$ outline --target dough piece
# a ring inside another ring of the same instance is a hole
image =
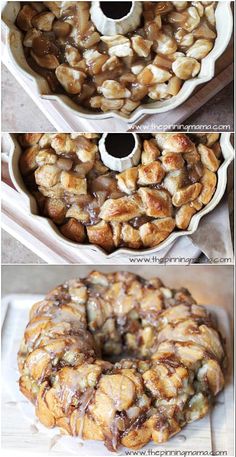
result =
[[[168,217],[166,218],[160,219],[155,221],[144,224],[139,228],[141,238],[144,246],[147,247],[153,247],[157,245],[162,241],[168,237],[170,233],[174,230],[175,226],[175,221],[172,217]]]
[[[162,190],[158,190],[145,188],[140,188],[137,193],[141,196],[143,203],[145,212],[148,216],[156,218],[163,217],[172,216],[172,208],[171,199],[167,191]]]
[[[85,178],[80,178],[71,172],[62,171],[60,179],[61,183],[65,190],[67,192],[79,195],[88,193],[87,192],[87,182]]]
[[[138,184],[142,186],[144,185],[148,185],[160,183],[163,179],[165,175],[165,172],[160,161],[155,161],[148,164],[139,166],[138,169]]]
[[[220,162],[219,161],[216,157],[213,150],[202,144],[201,143],[198,147],[198,151],[201,157],[201,160],[204,166],[206,166],[210,171],[215,172],[218,170]]]
[[[174,206],[179,207],[187,203],[196,199],[200,193],[202,188],[202,184],[198,183],[195,183],[178,191],[174,194],[172,198],[172,202]]]
[[[112,199],[106,200],[101,209],[99,216],[102,219],[106,221],[125,222],[129,221],[129,220],[142,215],[144,211],[142,207],[142,201],[140,197],[136,194],[128,197],[124,197],[116,199]]]
[[[177,211],[175,219],[176,219],[176,225],[179,229],[186,230],[188,227],[192,217],[196,212],[196,209],[188,203],[180,207],[181,208]]]
[[[200,181],[202,185],[202,188],[200,193],[198,197],[198,200],[205,205],[209,203],[213,196],[216,189],[217,182],[217,178],[216,174],[208,169],[209,168],[204,167],[204,170],[203,175]]]
[[[129,169],[128,169],[121,173],[116,175],[117,181],[118,186],[121,191],[127,193],[127,194],[131,194],[136,190],[137,184],[138,171],[138,167],[133,167]]]
[[[79,222],[76,220],[72,218],[70,218],[65,224],[60,227],[60,230],[63,235],[67,238],[78,243],[83,243],[85,240],[86,235],[84,226]]]
[[[101,247],[108,252],[113,250],[114,248],[113,235],[112,230],[109,224],[110,223],[104,222],[106,221],[101,221],[101,222],[95,225],[89,226],[87,228],[87,233],[90,243],[97,245]]]

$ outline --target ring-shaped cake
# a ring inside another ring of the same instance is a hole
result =
[[[22,393],[35,404],[36,415],[46,427],[58,426],[70,435],[79,436],[86,440],[102,440],[109,449],[114,451],[121,445],[137,450],[152,440],[156,443],[165,442],[186,424],[200,418],[207,414],[215,396],[224,386],[224,370],[226,359],[222,338],[206,309],[195,302],[188,290],[182,288],[177,290],[165,287],[158,278],[147,280],[127,272],[105,274],[93,271],[84,279],[72,280],[54,289],[44,299],[33,306],[30,312],[30,317],[18,355],[20,378],[19,382]]]

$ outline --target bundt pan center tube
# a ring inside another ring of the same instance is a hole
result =
[[[90,11],[91,15],[91,19],[98,31],[104,35],[108,35],[125,34],[136,29],[139,25],[141,21],[142,6],[142,2],[138,1],[96,1],[92,1]]]
[[[130,148],[121,151],[116,145],[114,150],[113,134],[104,134],[99,141],[99,134],[35,134],[9,136],[10,145],[9,166],[10,175],[15,188],[24,196],[27,210],[38,223],[42,230],[49,229],[57,239],[77,249],[93,250],[109,257],[117,255],[141,255],[155,253],[169,246],[181,236],[194,234],[202,217],[214,209],[221,199],[225,191],[227,180],[227,168],[234,156],[229,134],[200,134],[201,152],[205,170],[201,186],[199,182],[202,172],[200,157],[194,144],[189,143],[190,138],[184,134],[156,134],[148,140],[143,140],[139,134],[120,134],[124,140],[124,135],[130,135],[132,149],[132,136],[139,137],[140,147],[136,148],[130,153]],[[188,204],[185,199],[178,208],[164,217],[156,212],[162,211],[161,200],[164,190],[169,202],[176,195],[188,196]],[[109,156],[111,169],[107,170],[99,158],[99,154],[104,152],[102,145],[115,155],[129,153],[128,157],[121,158]],[[141,149],[141,163],[136,167],[132,166],[118,174],[114,172],[113,161],[118,162],[119,167],[132,158],[133,165]],[[106,204],[110,205],[111,213],[100,214],[108,220],[95,219],[96,214],[100,213]],[[141,215],[131,213],[134,201],[140,202]],[[77,195],[76,183],[86,185],[85,194]],[[149,195],[154,198],[149,201],[144,200],[144,209],[139,199],[137,191],[144,197]],[[35,188],[35,175],[43,177],[40,181]],[[190,144],[194,152],[183,154]],[[196,190],[201,193],[197,201],[195,195]],[[164,179],[164,188],[160,187],[160,180]],[[165,151],[171,151],[164,155],[158,150]],[[122,216],[124,222],[115,221]],[[79,161],[76,151],[83,161]],[[192,188],[194,196],[189,192]],[[142,181],[139,185],[139,176]]]
[[[85,440],[102,440],[110,451],[116,451],[120,445],[136,450],[153,441],[157,444],[167,441],[187,424],[206,415],[210,409],[215,396],[223,389],[226,361],[223,340],[206,308],[197,304],[187,289],[168,289],[158,278],[146,279],[127,272],[104,274],[92,271],[86,278],[69,281],[53,290],[31,308],[30,317],[18,354],[20,377],[19,384],[21,392],[34,404],[37,417],[47,427],[59,427],[67,434],[80,437]]]

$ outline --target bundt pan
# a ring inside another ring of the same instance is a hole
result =
[[[7,47],[9,55],[16,68],[27,77],[34,81],[38,96],[50,100],[56,100],[74,114],[88,119],[99,120],[99,119],[112,118],[121,119],[131,123],[147,114],[156,114],[168,111],[177,107],[187,100],[197,86],[210,80],[214,77],[215,67],[215,62],[225,50],[231,37],[233,24],[231,7],[229,1],[219,1],[215,10],[217,36],[212,50],[201,62],[201,70],[197,77],[185,82],[177,95],[167,100],[143,104],[138,107],[128,116],[122,113],[114,111],[95,113],[76,104],[66,95],[56,95],[52,93],[46,80],[31,69],[26,61],[22,44],[22,34],[16,26],[15,21],[20,8],[20,2],[11,1],[6,3],[2,13],[2,19],[7,31]]]
[[[118,451],[120,446],[136,450],[152,442],[157,446],[166,442],[190,423],[207,415],[213,406],[216,395],[224,388],[227,359],[223,338],[207,308],[198,304],[186,288],[172,289],[165,286],[159,278],[146,279],[125,271],[107,274],[95,271],[84,278],[71,280],[55,288],[42,300],[33,305],[18,354],[18,363],[20,374],[19,389],[35,406],[35,414],[43,425],[50,428],[59,427],[63,433],[84,439],[102,441],[110,451]]]
[[[10,144],[9,163],[9,169],[12,181],[17,190],[26,198],[27,205],[29,213],[35,218],[37,219],[39,226],[50,228],[55,237],[59,238],[61,242],[77,249],[84,250],[95,251],[103,257],[110,258],[114,258],[117,256],[138,256],[156,253],[169,246],[180,237],[186,235],[192,235],[197,229],[200,221],[202,217],[210,212],[218,205],[224,194],[227,182],[227,169],[234,157],[234,151],[230,141],[230,133],[222,133],[220,139],[220,143],[222,151],[222,162],[217,172],[217,186],[214,194],[210,202],[201,210],[195,214],[193,216],[187,230],[174,231],[163,241],[157,246],[152,248],[135,250],[127,248],[119,248],[111,253],[107,253],[101,248],[92,244],[78,244],[64,237],[53,222],[49,219],[38,214],[38,209],[36,201],[25,185],[19,168],[19,159],[21,152],[21,148],[14,134],[8,134]]]

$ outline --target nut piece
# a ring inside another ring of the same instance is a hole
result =
[[[108,99],[118,99],[127,98],[131,96],[131,92],[120,84],[119,82],[112,80],[107,80],[103,82],[102,86],[98,87],[98,92],[103,94],[104,97]]]
[[[172,67],[172,69],[176,76],[183,80],[187,80],[192,78],[196,76],[199,72],[201,67],[200,63],[195,59],[190,57],[179,57],[173,62]]]
[[[147,40],[146,40],[140,36],[136,35],[138,36],[134,36],[131,38],[132,46],[137,55],[141,57],[146,57],[150,54],[150,50],[153,43],[153,41]]]
[[[73,94],[77,94],[81,93],[82,85],[86,76],[83,72],[74,68],[72,68],[65,64],[62,64],[57,67],[55,72],[56,76],[60,83],[68,93]]]

